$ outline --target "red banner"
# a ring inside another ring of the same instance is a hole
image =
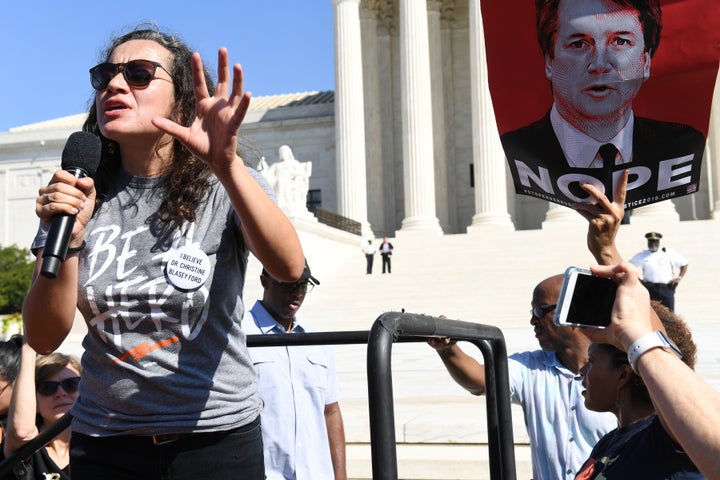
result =
[[[517,192],[567,205],[587,199],[585,194],[578,186],[578,182],[594,182],[612,197],[613,182],[625,168],[630,170],[626,208],[632,208],[698,191],[700,170],[720,52],[720,0],[687,0],[665,1],[639,0],[606,1],[596,0],[541,0],[542,9],[529,0],[483,1],[481,2],[485,33],[490,89],[499,130]],[[599,150],[611,144],[616,148],[603,158]],[[542,32],[539,36],[535,18],[544,19],[538,23]]]

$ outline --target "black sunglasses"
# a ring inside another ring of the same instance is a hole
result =
[[[80,377],[69,377],[59,382],[53,381],[44,381],[36,383],[36,392],[43,396],[52,396],[57,392],[57,388],[61,386],[66,393],[75,393],[78,389],[80,381]]]
[[[97,90],[102,90],[106,89],[109,83],[118,73],[122,72],[127,84],[136,87],[145,87],[155,78],[155,74],[158,67],[165,71],[172,77],[169,71],[163,67],[160,63],[148,60],[137,59],[124,63],[102,63],[90,69],[91,86]]]
[[[312,291],[314,287],[313,283],[308,281],[288,282],[280,282],[273,279],[273,281],[286,291],[291,294],[299,291],[302,293],[308,293]]]
[[[545,316],[549,312],[556,308],[557,304],[547,304],[545,305],[534,306],[530,311],[531,315],[535,316],[537,318],[541,318]]]

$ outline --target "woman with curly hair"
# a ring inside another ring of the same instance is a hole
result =
[[[639,374],[630,365],[627,353],[613,345],[602,343],[591,343],[588,352],[588,363],[579,371],[583,378],[585,405],[589,410],[614,413],[618,420],[618,428],[610,432],[598,441],[589,458],[576,476],[576,480],[641,478],[649,480],[672,479],[705,479],[676,440],[668,428],[662,416],[657,414],[648,390]],[[666,337],[674,343],[683,360],[690,368],[694,368],[697,349],[690,332],[684,321],[659,302],[653,300],[652,307],[663,325]]]
[[[67,256],[54,279],[36,274],[23,308],[27,340],[41,354],[57,349],[70,330],[77,307],[89,327],[83,343],[83,380],[73,412],[71,462],[73,479],[122,478],[133,479],[264,478],[259,414],[261,406],[251,362],[240,325],[244,310],[242,298],[248,255],[251,251],[275,279],[293,283],[301,277],[306,262],[294,227],[273,201],[270,189],[258,172],[246,166],[237,151],[238,131],[249,106],[250,94],[244,91],[241,66],[230,67],[226,48],[219,49],[216,88],[197,53],[193,53],[178,37],[142,26],[113,40],[89,76],[95,95],[84,129],[100,137],[101,160],[95,177],[77,178],[65,171],[55,172],[48,186],[40,188],[35,210],[42,224],[32,248],[40,260],[50,220],[56,214],[77,215]]]

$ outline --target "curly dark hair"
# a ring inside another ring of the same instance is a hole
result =
[[[670,310],[660,302],[653,300],[651,306],[658,316],[666,331],[668,338],[672,340],[678,347],[682,353],[682,361],[692,369],[694,369],[697,351],[697,347],[692,338],[691,332],[685,321],[679,316]],[[623,365],[629,365],[627,353],[609,344],[596,344],[599,348],[611,355],[612,367],[617,368]],[[649,403],[651,402],[649,394],[646,387],[641,378],[637,373],[633,372],[633,377],[631,382],[632,396],[643,399]]]
[[[697,351],[697,347],[692,338],[691,332],[685,321],[678,315],[671,311],[664,305],[661,302],[653,300],[651,305],[661,321],[666,331],[667,335],[678,347],[682,353],[682,360],[692,369],[694,369],[696,360]]]
[[[211,171],[203,161],[196,157],[177,140],[173,139],[173,158],[163,181],[159,186],[165,192],[158,214],[160,220],[170,224],[180,225],[184,221],[195,221],[195,212],[209,192]],[[171,120],[188,127],[194,121],[196,113],[196,102],[194,94],[191,61],[192,51],[179,37],[161,32],[155,25],[141,24],[131,31],[113,39],[100,58],[104,63],[118,46],[132,40],[148,40],[156,42],[170,52],[172,60],[169,70],[173,81],[175,102]],[[97,191],[96,210],[109,191],[121,165],[118,145],[101,134],[98,124],[94,100],[89,109],[87,118],[82,129],[97,135],[101,140],[102,149],[100,164],[94,177]],[[205,80],[210,94],[214,94],[214,82],[208,70],[204,69]]]
[[[24,336],[17,334],[12,336],[6,341],[0,342],[0,376],[8,382],[12,384],[17,378],[19,372],[21,357],[21,351],[24,341]]]
[[[638,18],[643,30],[645,51],[650,53],[651,58],[655,54],[659,45],[662,26],[662,11],[658,0],[611,0],[617,5],[638,11]],[[536,21],[537,35],[541,50],[544,56],[552,58],[554,44],[558,29],[558,11],[561,0],[536,0]]]

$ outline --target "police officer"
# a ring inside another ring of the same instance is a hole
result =
[[[688,266],[688,262],[683,256],[671,249],[664,247],[660,248],[661,233],[656,232],[650,232],[645,235],[648,248],[638,253],[629,260],[639,269],[643,283],[650,293],[651,299],[660,301],[672,311],[674,311],[674,295],[677,285],[685,276]]]

